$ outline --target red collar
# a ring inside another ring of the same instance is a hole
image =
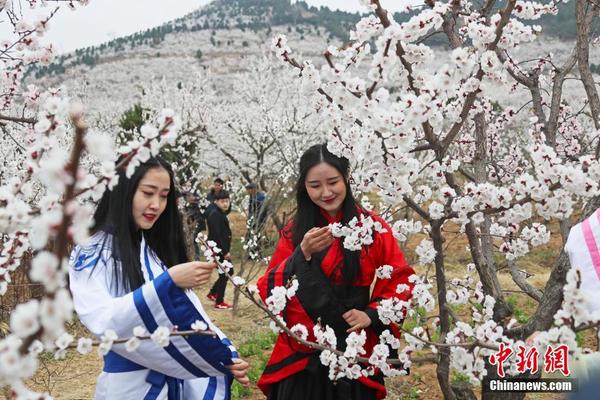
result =
[[[343,214],[342,210],[340,209],[337,214],[333,217],[327,212],[326,211],[319,207],[319,210],[324,217],[325,217],[329,224],[339,222],[342,220]]]

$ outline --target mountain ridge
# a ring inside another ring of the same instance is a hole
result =
[[[98,45],[82,48],[60,56],[52,63],[46,66],[35,66],[27,73],[38,78],[46,76],[63,74],[67,68],[82,65],[92,68],[104,57],[122,53],[142,47],[156,48],[169,36],[188,32],[211,31],[210,42],[212,46],[221,46],[214,37],[216,31],[220,31],[238,29],[242,32],[250,31],[254,33],[261,31],[268,37],[274,27],[288,26],[288,32],[296,31],[302,40],[305,32],[327,36],[327,42],[335,40],[343,42],[347,40],[348,33],[361,18],[361,14],[329,9],[323,6],[319,7],[311,6],[303,1],[292,2],[288,0],[216,0],[181,17],[167,22],[159,26],[114,39]],[[574,21],[574,8],[571,2],[563,6],[558,16],[545,16],[537,21],[549,35],[565,39],[572,39],[575,34],[575,24],[568,21]],[[395,13],[394,18],[399,22],[404,22],[412,16],[414,13]],[[444,42],[434,37],[433,44],[440,44]],[[202,58],[201,50],[197,57]]]

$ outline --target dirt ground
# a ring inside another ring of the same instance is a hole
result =
[[[95,380],[102,367],[102,359],[94,352],[86,356],[82,356],[75,352],[71,352],[66,361],[56,362],[49,356],[41,359],[41,367],[35,377],[29,383],[32,388],[51,393],[57,400],[77,400],[92,399],[95,387]],[[236,344],[240,344],[259,334],[269,332],[268,321],[247,299],[241,298],[238,315],[234,316],[232,311],[215,310],[205,296],[211,284],[198,289],[198,294],[211,318],[229,337]],[[411,373],[408,377],[388,378],[386,384],[388,391],[387,400],[432,400],[443,399],[437,383],[435,364],[416,365],[411,366]],[[560,237],[555,234],[553,240],[547,245],[537,249],[533,254],[520,262],[520,267],[533,274],[529,282],[542,289],[548,277],[552,261],[560,248]],[[446,248],[448,277],[465,277],[465,265],[470,261],[465,249],[466,243],[463,236],[458,235],[454,239],[450,235]],[[524,314],[531,314],[536,306],[525,295],[515,295],[515,304],[524,310]],[[410,264],[415,260],[414,253],[410,250],[415,248],[421,238],[414,237],[406,245],[405,251]],[[234,237],[239,237],[242,232],[242,217],[234,214],[231,218]],[[561,395],[545,394],[528,394],[526,399],[535,400],[545,399],[552,400],[563,399]],[[508,273],[500,273],[500,279],[504,289],[516,289]],[[244,399],[256,400],[266,398],[256,387],[252,387]],[[270,351],[262,349],[262,354],[254,355],[246,359],[252,364],[260,365],[258,359],[267,357]],[[84,328],[75,322],[69,330],[78,334],[85,334]],[[418,274],[431,276],[432,271],[424,268],[416,268]],[[229,284],[226,295],[226,301],[232,301],[233,291]],[[480,390],[476,389],[476,396],[480,398]],[[6,398],[0,392],[0,399]],[[216,279],[216,271],[212,279]]]

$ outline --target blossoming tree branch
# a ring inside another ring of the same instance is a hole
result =
[[[561,59],[545,53],[522,61],[512,56],[515,49],[535,40],[541,28],[524,22],[558,12],[558,3],[510,1],[501,4],[492,0],[483,3],[428,1],[406,23],[397,23],[378,1],[364,1],[373,13],[361,20],[350,34],[351,42],[342,48],[329,47],[324,53],[325,61],[320,69],[310,61],[297,61],[283,36],[274,37],[272,46],[282,62],[299,71],[301,85],[329,126],[331,150],[354,161],[353,177],[358,190],[377,193],[387,207],[410,207],[416,219],[389,221],[400,241],[415,233],[427,234],[416,249],[421,265],[434,264],[440,336],[445,343],[476,334],[482,340],[516,345],[536,330],[550,330],[537,340],[566,342],[577,353],[573,328],[581,324],[582,307],[576,316],[563,312],[553,328],[553,317],[561,306],[569,261],[563,253],[555,262],[544,291],[531,286],[517,264],[521,257],[550,239],[549,222],[558,221],[564,244],[573,212],[585,206],[582,218],[590,214],[598,205],[598,103],[597,90],[589,72],[590,25],[599,14],[597,3],[576,1],[577,39],[571,54]],[[457,234],[466,236],[472,261],[466,268],[477,271],[476,298],[493,298],[493,319],[484,319],[475,307],[468,325],[452,313],[450,305],[469,303],[471,278],[447,280],[444,244]],[[477,346],[470,348],[439,348],[437,377],[445,399],[455,399],[449,380],[450,369],[462,372],[475,381],[495,371],[482,357],[491,353]],[[516,285],[539,305],[534,315],[526,324],[517,325],[497,274],[501,268],[507,268]],[[424,44],[425,39],[434,34],[445,35],[452,57],[444,64],[437,62],[436,49]],[[586,91],[585,103],[577,105],[562,96],[565,80],[578,75],[579,88]],[[522,100],[520,105],[504,101],[497,92],[501,89]],[[503,254],[501,263],[494,255]]]

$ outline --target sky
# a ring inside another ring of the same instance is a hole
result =
[[[59,53],[68,52],[77,48],[100,44],[117,37],[123,36],[153,27],[182,16],[210,2],[209,0],[91,0],[87,6],[79,7],[75,12],[63,6],[51,21],[49,30],[46,37],[56,45]],[[366,10],[358,0],[305,0],[308,4],[316,6],[325,6],[336,9],[353,12]],[[391,11],[397,11],[409,0],[381,0],[381,4]],[[5,14],[0,12],[0,38],[6,35],[8,27]],[[48,13],[52,6],[50,2],[48,8],[43,10],[44,14]]]

